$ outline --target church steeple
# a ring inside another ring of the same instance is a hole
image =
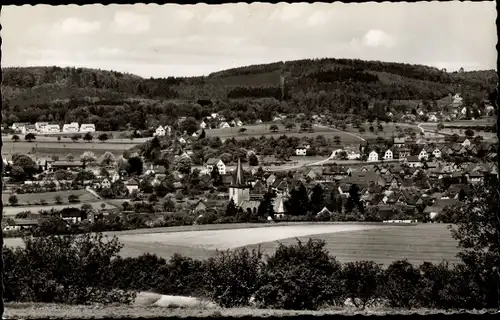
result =
[[[241,188],[246,188],[248,187],[245,181],[244,176],[244,175],[240,159],[238,157],[238,163],[237,165],[235,178],[232,187]]]

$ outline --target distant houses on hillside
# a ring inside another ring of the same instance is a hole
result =
[[[11,129],[17,132],[22,134],[33,133],[45,134],[56,133],[75,133],[82,132],[80,133],[92,132],[96,132],[95,124],[90,123],[88,124],[81,124],[80,126],[78,122],[73,122],[65,124],[61,127],[58,123],[40,122],[36,122],[35,124],[23,123],[12,123]]]

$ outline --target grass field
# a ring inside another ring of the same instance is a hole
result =
[[[410,262],[419,264],[424,261],[439,262],[444,259],[452,263],[458,262],[455,257],[457,251],[456,244],[445,224],[390,225],[371,223],[291,223],[286,225],[254,225],[246,224],[195,226],[128,231],[108,233],[110,235],[117,235],[119,239],[124,245],[121,255],[127,257],[135,257],[148,252],[167,258],[177,253],[194,258],[203,259],[215,255],[216,249],[223,250],[244,247],[251,249],[256,248],[260,245],[265,252],[269,254],[273,253],[279,242],[287,244],[296,243],[295,237],[305,241],[310,238],[326,240],[326,249],[340,261],[344,262],[362,260],[372,260],[386,265],[395,260],[407,258]],[[23,245],[20,239],[9,238],[4,240],[6,245],[11,246]]]
[[[60,196],[61,198],[62,204],[68,204],[68,196],[73,195],[78,196],[81,202],[94,202],[100,200],[91,193],[86,190],[82,189],[83,190],[70,190],[50,192],[39,193],[17,194],[16,195],[18,199],[18,204],[22,206],[28,205],[32,205],[38,203],[42,200],[45,200],[47,204],[55,204],[55,197]],[[8,204],[8,198],[12,195],[9,193],[2,193],[2,200],[4,204]]]
[[[115,206],[103,201],[95,201],[93,202],[83,202],[71,204],[53,205],[36,205],[9,207],[3,207],[3,213],[4,217],[8,217],[13,218],[17,214],[21,212],[27,211],[31,211],[33,213],[37,213],[41,210],[50,210],[52,209],[57,210],[61,210],[65,208],[71,207],[80,208],[84,204],[89,204],[95,209],[101,209],[101,204],[105,203],[105,209],[114,209]]]
[[[332,138],[338,135],[341,139],[341,143],[345,145],[350,144],[359,144],[362,140],[352,135],[337,131],[328,128],[313,126],[314,132],[300,132],[298,127],[290,131],[286,131],[284,126],[280,123],[268,123],[264,124],[250,125],[247,126],[230,128],[205,130],[208,137],[213,136],[217,136],[224,140],[233,137],[238,140],[247,139],[251,137],[259,138],[259,137],[264,136],[268,138],[272,137],[277,138],[283,135],[297,137],[315,137],[319,135],[323,135],[327,138]],[[269,130],[269,127],[274,124],[279,128],[278,132],[273,132]],[[245,133],[241,134],[237,131],[242,128],[246,128]]]
[[[64,157],[68,154],[71,154],[76,157],[87,151],[92,151],[97,157],[108,151],[114,152],[118,155],[134,147],[140,143],[142,143],[142,140],[112,140],[104,143],[96,141],[88,143],[83,141],[74,142],[70,140],[58,142],[55,138],[51,137],[48,139],[39,139],[43,137],[37,137],[37,141],[29,142],[24,141],[14,142],[9,137],[2,137],[3,141],[2,152],[3,156],[11,155],[15,153],[20,153],[27,154],[35,150],[37,155],[49,157],[53,155]]]

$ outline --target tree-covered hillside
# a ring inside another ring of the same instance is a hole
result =
[[[178,116],[199,118],[213,112],[221,112],[230,120],[237,117],[246,122],[259,118],[265,121],[271,119],[275,113],[302,113],[329,112],[333,114],[356,114],[361,117],[367,116],[371,106],[376,105],[380,116],[391,110],[401,110],[404,101],[420,101],[428,105],[438,105],[432,103],[452,94],[461,93],[466,105],[479,105],[491,98],[497,84],[497,76],[495,71],[448,73],[432,67],[386,62],[339,59],[308,59],[236,68],[214,73],[206,77],[147,79],[119,72],[80,68],[41,67],[3,69],[2,98],[4,123],[10,125],[13,121],[32,122],[44,120],[62,122],[74,121],[83,122],[95,122],[100,130],[118,130],[128,127],[147,127],[158,123],[172,124]],[[285,83],[283,92],[280,84],[282,75]],[[137,119],[148,119],[141,125]]]

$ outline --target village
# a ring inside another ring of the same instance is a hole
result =
[[[220,115],[214,113],[200,121],[192,134],[182,133],[167,125],[158,127],[150,132],[152,139],[147,143],[161,145],[164,141],[170,146],[159,152],[173,156],[172,162],[166,166],[136,151],[118,154],[108,151],[99,157],[87,150],[78,158],[70,154],[63,160],[56,157],[16,154],[10,159],[4,158],[4,230],[9,230],[37,227],[44,217],[56,215],[71,224],[119,216],[139,216],[144,225],[151,226],[173,217],[190,217],[184,223],[220,223],[239,220],[290,221],[301,219],[328,221],[402,221],[413,222],[442,221],[447,210],[472,195],[470,186],[497,176],[496,143],[484,141],[472,132],[466,132],[466,136],[430,134],[417,138],[414,132],[400,130],[397,134],[382,136],[365,143],[339,143],[340,138],[329,139],[309,137],[296,138],[290,147],[293,154],[279,157],[250,150],[228,158],[227,154],[213,154],[200,162],[191,160],[198,143],[219,137],[205,137],[211,129],[240,128],[237,134],[242,135],[243,124],[238,118],[228,122]],[[66,123],[60,132],[58,125],[47,123],[24,124],[16,123],[10,128],[17,134],[88,133],[97,131],[93,124]],[[312,115],[308,132],[314,132],[315,126],[330,125],[323,115]],[[258,119],[256,124],[278,131],[275,123],[281,123],[287,119],[287,115],[276,115],[272,124],[264,124]],[[92,195],[93,200],[83,204],[72,193],[82,190]],[[316,148],[319,140],[327,154],[322,157],[312,157],[310,151]],[[18,198],[24,194],[33,194],[39,201],[21,203]],[[72,200],[64,205],[61,196],[50,196],[61,191]],[[203,222],[207,216],[213,216],[210,222]]]

